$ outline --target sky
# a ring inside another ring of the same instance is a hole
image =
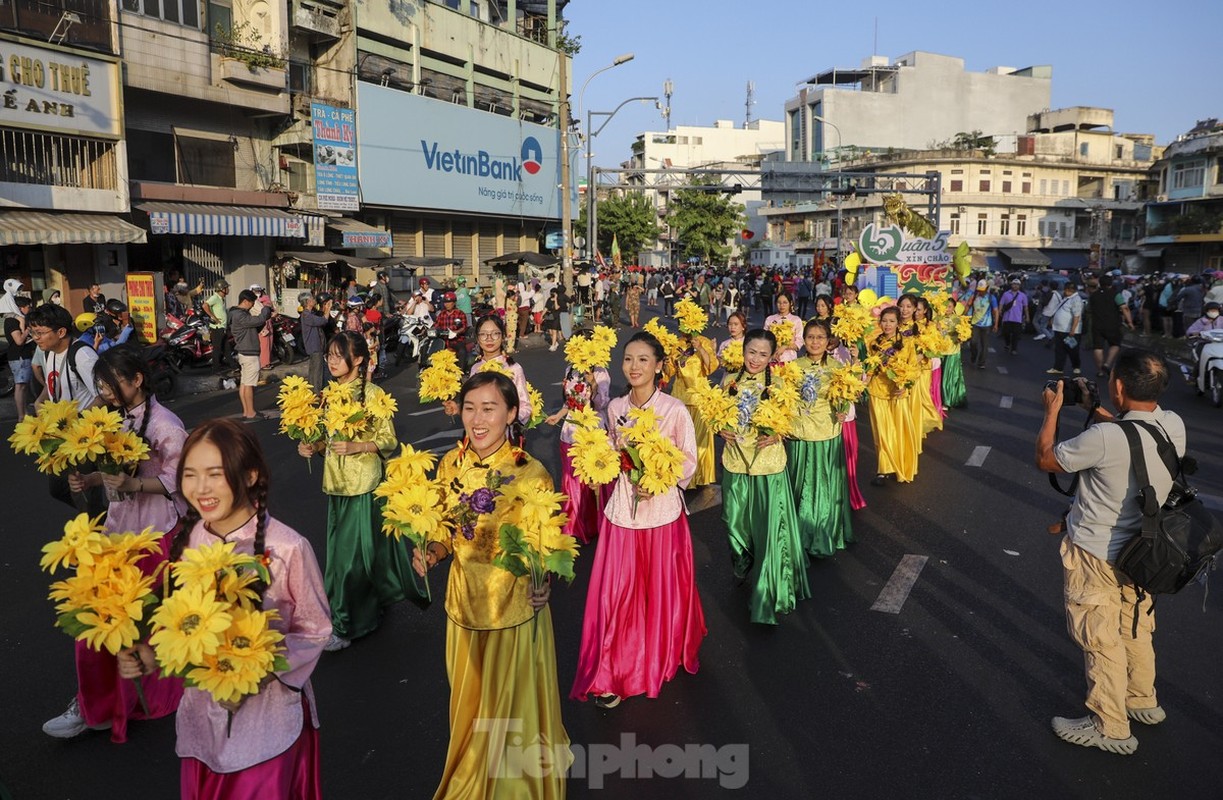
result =
[[[714,0],[571,0],[565,10],[570,35],[581,35],[581,50],[573,59],[573,116],[582,100],[582,125],[586,110],[609,111],[631,96],[662,96],[665,79],[674,82],[671,125],[711,125],[718,118],[744,122],[747,81],[756,84],[752,119],[783,120],[784,101],[796,95],[799,82],[828,68],[855,68],[873,52],[893,59],[915,49],[961,57],[968,71],[983,71],[994,66],[1052,65],[1052,108],[1080,105],[1113,108],[1117,132],[1151,133],[1164,145],[1205,117],[1223,117],[1223,69],[1218,60],[1223,0],[1112,0],[1106,3],[1038,0],[994,0],[925,2],[878,0],[868,4],[819,0],[758,0],[748,3]],[[665,130],[662,115],[649,103],[632,103],[622,108],[594,141],[594,164],[614,167],[631,156],[630,147],[638,132]],[[581,99],[582,86],[592,74],[626,52],[635,54],[635,59],[593,77]]]

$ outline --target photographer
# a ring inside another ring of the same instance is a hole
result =
[[[1129,540],[1141,532],[1143,519],[1126,434],[1113,419],[1138,420],[1157,426],[1172,443],[1179,458],[1187,446],[1184,423],[1178,415],[1158,407],[1158,399],[1168,384],[1168,370],[1160,357],[1149,351],[1127,348],[1118,355],[1108,378],[1107,393],[1119,413],[1116,417],[1099,407],[1093,385],[1082,379],[1059,379],[1043,391],[1045,416],[1036,444],[1036,466],[1050,473],[1076,473],[1078,486],[1065,521],[1065,535],[1060,545],[1068,632],[1084,654],[1089,715],[1078,719],[1052,718],[1054,734],[1067,742],[1121,754],[1135,753],[1138,740],[1130,734],[1130,719],[1153,725],[1166,718],[1154,694],[1155,662],[1151,635],[1155,625],[1151,596],[1139,597],[1133,584],[1112,565]],[[1074,394],[1089,411],[1090,427],[1074,438],[1055,444],[1058,420],[1064,401]],[[1172,475],[1158,468],[1148,476],[1162,504],[1172,488]],[[1144,430],[1139,431],[1147,464],[1162,464],[1154,439]]]

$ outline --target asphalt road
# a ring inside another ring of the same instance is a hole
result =
[[[734,585],[717,495],[694,497],[693,529],[697,577],[709,629],[698,675],[679,674],[657,700],[631,699],[612,711],[563,700],[564,721],[587,772],[568,783],[571,797],[700,798],[727,795],[776,798],[1102,798],[1223,797],[1223,694],[1216,683],[1223,644],[1219,587],[1205,599],[1199,586],[1159,601],[1158,690],[1169,719],[1156,729],[1135,725],[1139,752],[1126,758],[1064,744],[1048,728],[1052,715],[1081,716],[1084,687],[1080,654],[1064,632],[1057,539],[1043,532],[1064,506],[1032,464],[1033,439],[1040,420],[1039,389],[1051,357],[1038,343],[1025,342],[1019,356],[991,354],[987,371],[969,370],[970,407],[952,412],[945,431],[929,436],[914,485],[864,488],[869,505],[855,516],[856,545],[809,568],[813,597],[773,628],[749,624],[745,592]],[[71,644],[57,629],[38,560],[40,545],[56,536],[69,510],[48,500],[43,479],[6,447],[0,450],[0,539],[6,543],[0,565],[0,711],[0,776],[17,800],[178,797],[173,719],[132,724],[129,743],[117,747],[95,732],[64,743],[41,734],[40,724],[63,710],[75,688]],[[443,613],[439,603],[424,613],[408,603],[391,609],[379,631],[338,654],[325,654],[314,679],[321,714],[324,783],[331,799],[428,798],[440,776],[448,736]],[[323,552],[326,499],[287,439],[269,421],[254,423],[273,467],[272,507],[276,516],[301,531]],[[1164,404],[1184,415],[1202,468],[1195,482],[1216,505],[1223,496],[1223,415],[1177,381]],[[582,557],[574,586],[554,591],[552,602],[562,694],[574,679],[590,556]],[[401,400],[397,428],[403,441],[444,448],[460,435],[443,414],[415,403],[415,369],[386,383]],[[897,614],[871,610],[883,589],[907,555],[926,559]],[[559,403],[560,355],[533,349],[519,360],[553,407]],[[209,416],[238,413],[234,394],[188,397],[171,404],[190,426]],[[528,449],[557,471],[556,431],[532,431]],[[636,765],[670,775],[688,768],[690,777],[651,777],[618,765],[610,745],[632,753]],[[871,475],[875,454],[863,424],[862,472]],[[1078,412],[1066,412],[1065,436],[1083,421]],[[272,406],[274,386],[259,391],[258,406]],[[432,575],[435,598],[443,591],[445,574]]]

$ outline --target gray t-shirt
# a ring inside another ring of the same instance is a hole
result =
[[[1067,532],[1072,542],[1098,558],[1113,562],[1131,537],[1142,531],[1142,515],[1137,499],[1139,488],[1131,462],[1128,441],[1121,427],[1110,423],[1097,423],[1076,437],[1055,445],[1054,454],[1059,465],[1068,473],[1080,473],[1079,485],[1067,519]],[[1130,411],[1123,419],[1146,421],[1161,429],[1174,445],[1178,457],[1183,457],[1187,445],[1184,422],[1177,414],[1158,408],[1153,412]],[[1139,429],[1149,479],[1162,504],[1172,488],[1172,477],[1159,457],[1154,439],[1145,430]]]

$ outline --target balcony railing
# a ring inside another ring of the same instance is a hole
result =
[[[65,33],[61,44],[108,53],[116,53],[111,33],[109,5],[105,0],[0,0],[0,30],[17,34],[41,41],[48,41],[59,26],[59,33]],[[61,21],[69,11],[79,20],[61,25]]]
[[[89,189],[116,190],[118,186],[115,142],[7,129],[0,129],[0,182]]]

